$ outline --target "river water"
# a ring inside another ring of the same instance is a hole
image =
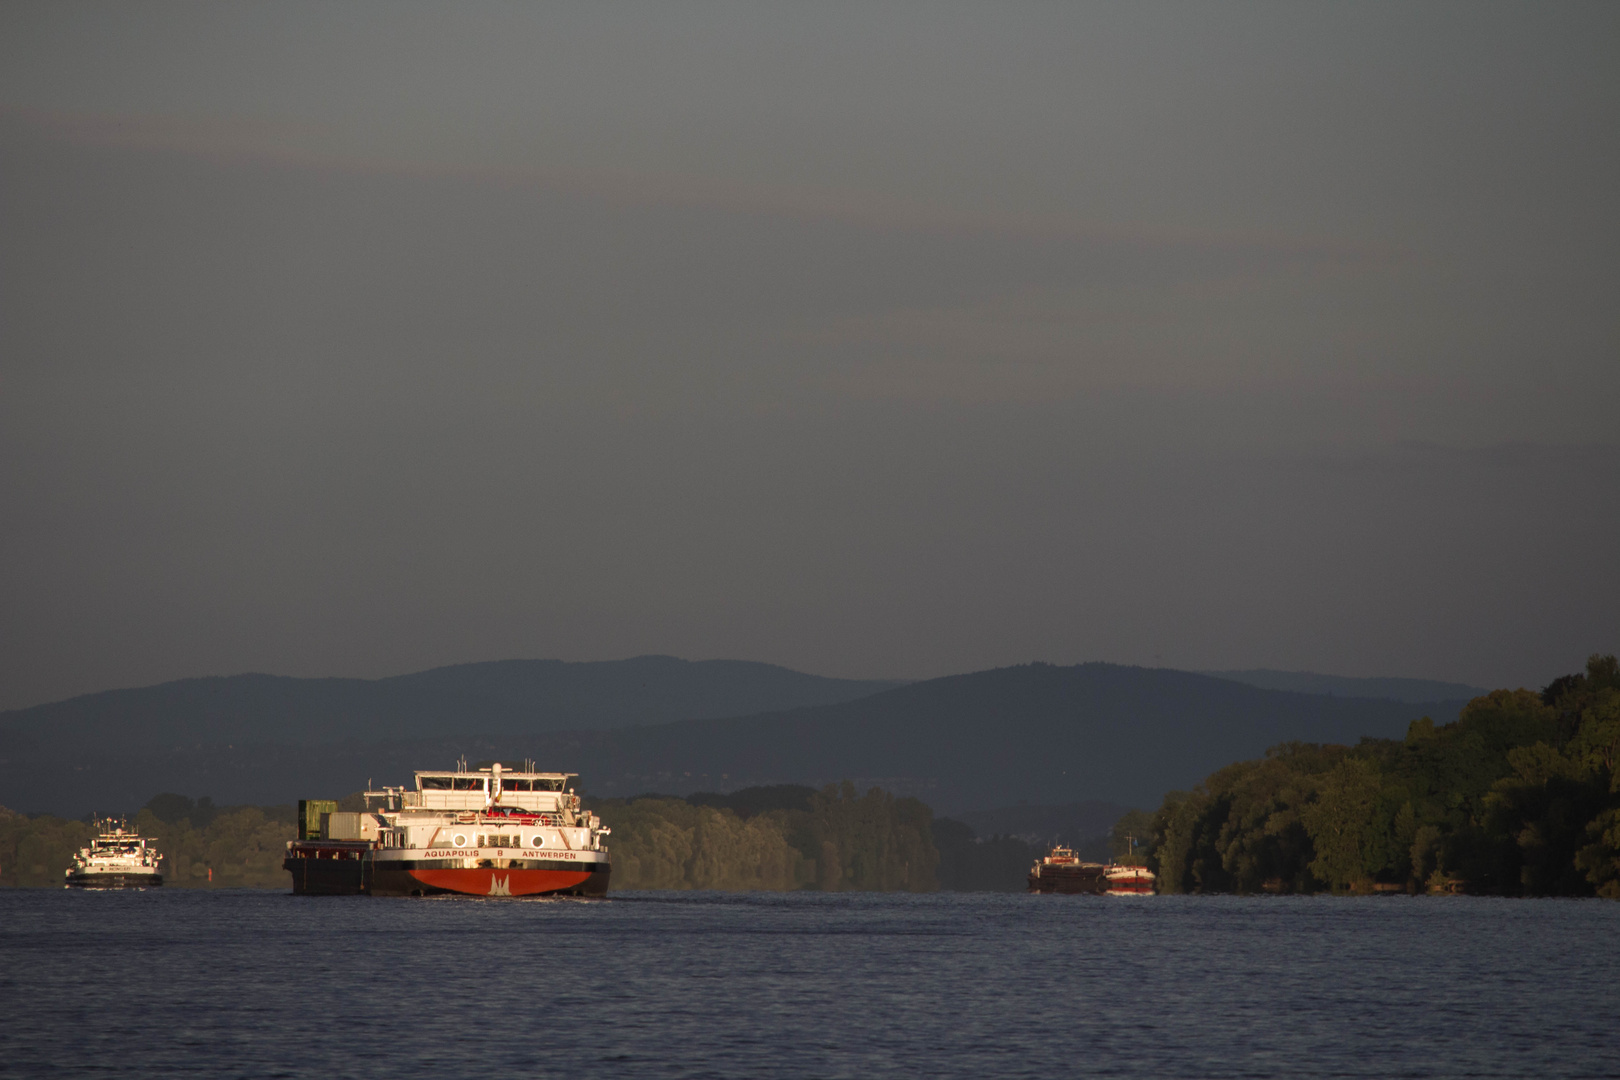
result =
[[[1620,902],[1461,898],[1115,898],[978,894],[621,894],[607,901],[309,898],[269,892],[142,891],[133,893],[0,890],[0,1072],[28,1075],[271,1077],[519,1076],[774,1077],[923,1077],[1620,1076]]]

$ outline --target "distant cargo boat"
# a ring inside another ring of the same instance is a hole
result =
[[[160,868],[162,857],[152,845],[156,841],[127,832],[124,821],[103,820],[96,823],[99,833],[74,858],[72,866],[65,872],[65,887],[107,889],[157,887],[162,885],[163,877]]]
[[[566,784],[575,774],[508,770],[497,764],[485,769],[415,773],[415,790],[392,788],[365,792],[368,809],[375,800],[379,808],[362,812],[339,812],[333,802],[306,800],[300,804],[300,838],[289,842],[283,868],[291,872],[294,893],[328,895],[418,896],[449,894],[504,897],[605,896],[611,863],[605,840],[610,832],[596,815],[581,811],[580,800]]]
[[[1028,878],[1029,892],[1076,894],[1080,893],[1101,894],[1107,889],[1106,867],[1102,864],[1082,861],[1073,849],[1056,845],[1046,856],[1034,863]]]
[[[1057,846],[1034,864],[1028,876],[1029,892],[1048,893],[1106,895],[1129,895],[1152,894],[1155,889],[1155,875],[1143,867],[1082,861],[1072,848]]]

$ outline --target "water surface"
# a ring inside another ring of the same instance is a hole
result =
[[[554,1076],[743,1077],[1361,1076],[1620,1076],[1620,903],[1468,898],[1110,898],[979,894],[622,894],[606,902],[312,898],[269,892],[0,890],[0,1070],[19,1074],[231,1077]]]

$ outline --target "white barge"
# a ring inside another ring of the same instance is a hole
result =
[[[567,781],[578,774],[508,770],[498,763],[485,769],[415,772],[415,789],[389,788],[366,792],[367,811],[339,813],[334,803],[301,803],[300,838],[288,843],[284,867],[291,872],[295,894],[414,896],[457,894],[480,896],[604,896],[607,891],[611,864],[605,839],[610,833],[597,816],[584,811]]]
[[[73,864],[65,873],[65,888],[137,888],[161,886],[163,882],[161,867],[162,855],[152,846],[154,841],[125,830],[123,821],[103,820],[96,823],[98,835],[74,857]]]

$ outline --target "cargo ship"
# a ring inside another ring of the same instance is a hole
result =
[[[490,897],[605,896],[611,866],[605,838],[611,833],[594,813],[585,812],[568,782],[578,774],[506,769],[499,762],[485,769],[415,772],[415,790],[399,787],[365,792],[365,811],[340,812],[335,802],[308,799],[300,803],[299,838],[288,842],[283,866],[291,873],[294,893],[326,895],[417,896],[455,894]]]
[[[72,866],[65,871],[65,887],[106,889],[155,887],[162,886],[161,855],[152,845],[156,842],[127,831],[122,820],[109,820],[96,821],[98,835],[74,857]]]
[[[1079,893],[1102,894],[1107,888],[1106,868],[1104,864],[1082,861],[1073,849],[1063,846],[1054,846],[1047,855],[1035,862],[1028,876],[1029,892],[1075,894]]]

